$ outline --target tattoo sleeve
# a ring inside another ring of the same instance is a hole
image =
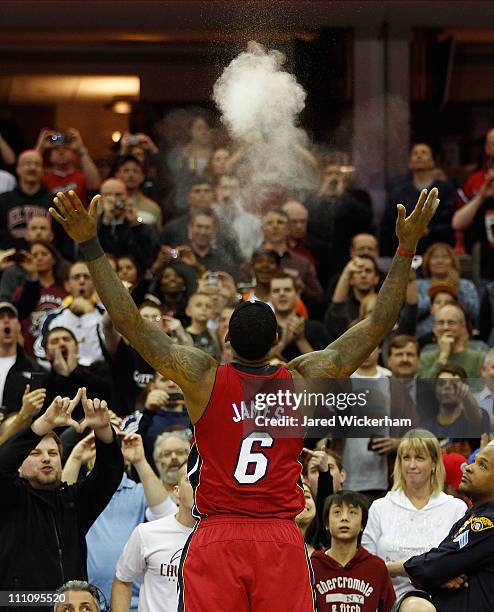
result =
[[[87,262],[97,293],[107,310],[118,332],[123,335],[142,356],[147,361],[158,371],[178,384],[184,392],[190,391],[192,386],[202,380],[206,372],[215,368],[216,362],[208,355],[196,348],[176,345],[165,332],[152,323],[142,318],[133,299],[111,267],[106,257],[104,256]]]
[[[289,364],[290,369],[296,369],[304,376],[315,378],[344,378],[353,373],[391,330],[395,324],[405,297],[411,263],[411,258],[396,254],[387,276],[379,292],[375,307],[371,315],[347,331],[325,349],[299,357]]]

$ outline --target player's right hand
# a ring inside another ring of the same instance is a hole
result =
[[[60,223],[71,238],[77,243],[85,242],[93,238],[97,235],[97,209],[100,195],[96,195],[92,200],[87,212],[76,193],[72,190],[65,194],[60,191],[54,199],[55,208],[51,207],[49,211],[53,218]]]

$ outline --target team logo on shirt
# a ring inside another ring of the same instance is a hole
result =
[[[486,517],[476,517],[473,518],[470,526],[471,530],[477,533],[494,527],[492,520]]]

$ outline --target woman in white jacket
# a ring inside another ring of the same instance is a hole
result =
[[[437,439],[430,431],[416,429],[408,432],[402,440],[397,450],[397,457],[394,468],[394,484],[392,490],[383,498],[376,500],[370,507],[367,525],[362,538],[362,546],[372,553],[380,557],[386,562],[398,561],[425,552],[438,545],[448,534],[453,524],[464,515],[467,507],[464,502],[443,492],[445,473],[440,446]],[[397,598],[405,592],[414,588],[408,578],[394,577],[393,582]]]

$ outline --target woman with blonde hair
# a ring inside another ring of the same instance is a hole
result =
[[[421,429],[414,429],[405,434],[398,447],[393,476],[394,482],[392,490],[383,498],[376,500],[370,508],[368,522],[362,538],[362,546],[388,563],[401,560],[427,551],[436,546],[447,536],[452,525],[464,515],[467,508],[464,502],[443,492],[445,473],[442,457],[442,452],[437,439],[431,432]],[[390,570],[397,598],[405,592],[414,588],[408,578],[394,576]]]

